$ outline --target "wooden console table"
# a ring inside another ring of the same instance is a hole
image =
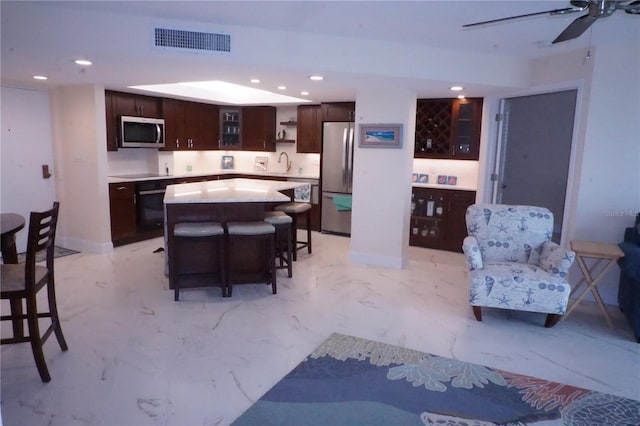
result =
[[[576,286],[571,290],[571,295],[575,295],[582,284],[586,284],[586,286],[577,298],[572,303],[564,316],[565,319],[584,297],[590,291],[602,311],[609,326],[613,329],[613,324],[602,299],[597,289],[597,285],[605,274],[615,263],[620,258],[625,255],[616,244],[592,241],[572,240],[570,243],[571,249],[576,253],[576,261],[579,266],[583,276]],[[589,258],[596,259],[595,263],[589,268],[585,262],[585,258]],[[600,270],[596,273],[599,267],[604,262],[606,262]]]

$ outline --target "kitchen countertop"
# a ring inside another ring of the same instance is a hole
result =
[[[167,186],[164,198],[164,204],[207,203],[230,203],[253,202],[287,202],[291,199],[279,191],[287,190],[306,185],[305,183],[289,181],[277,181],[258,179],[233,178],[221,180],[180,184],[171,185]]]
[[[412,182],[412,186],[414,187],[425,188],[429,188],[449,190],[460,190],[473,191],[477,191],[477,188],[473,187],[454,185],[432,184],[422,184],[414,182]]]
[[[233,170],[220,170],[212,172],[198,172],[168,175],[134,174],[108,177],[108,183],[114,183],[143,181],[169,179],[178,179],[182,178],[193,177],[217,175],[222,176],[227,175],[242,174],[260,176],[264,176],[283,177],[292,180],[298,179],[305,180],[319,180],[319,176],[312,174],[302,174],[249,170],[251,171]],[[411,181],[411,185],[415,187],[454,190],[458,190],[477,191],[477,188],[469,186],[429,184],[423,184]]]
[[[178,179],[182,178],[193,177],[217,175],[221,176],[226,175],[242,174],[247,175],[262,176],[283,177],[289,179],[319,179],[319,175],[309,174],[288,173],[278,172],[260,171],[252,170],[248,171],[238,170],[218,170],[220,171],[204,172],[197,172],[177,174],[167,175],[157,175],[141,173],[137,174],[116,175],[108,177],[108,183],[116,183],[142,181],[168,179]]]

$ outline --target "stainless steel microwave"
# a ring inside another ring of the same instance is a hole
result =
[[[129,116],[121,116],[120,123],[120,146],[124,148],[163,148],[165,143],[164,134],[164,126],[165,124],[163,119],[149,118]]]

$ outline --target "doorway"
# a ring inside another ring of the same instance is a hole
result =
[[[553,241],[560,243],[563,223],[575,114],[577,89],[502,99],[500,107],[502,120],[497,153],[495,174],[498,180],[494,193],[494,201],[498,203],[520,205],[532,205],[546,207],[554,213]]]

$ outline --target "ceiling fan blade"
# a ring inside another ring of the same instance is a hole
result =
[[[624,9],[625,13],[637,15],[640,15],[640,0],[638,0],[632,2],[627,5],[621,5],[617,6],[617,8]]]
[[[519,15],[479,22],[468,24],[463,25],[463,28],[495,23],[509,20],[522,18],[529,17],[546,14],[554,15],[555,14],[563,14],[581,11],[581,8],[569,7],[571,8],[566,8],[550,10]]]
[[[584,15],[576,19],[555,39],[552,43],[553,44],[573,39],[578,37],[586,31],[598,18],[597,16]]]

